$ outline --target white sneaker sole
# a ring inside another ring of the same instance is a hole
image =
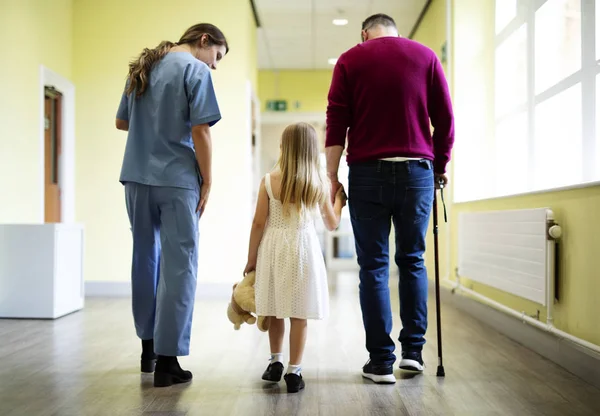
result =
[[[402,359],[400,363],[399,368],[405,371],[420,373],[423,372],[424,366],[419,363],[418,361],[407,359]]]
[[[369,379],[378,384],[394,384],[396,383],[396,379],[394,375],[393,374],[385,375],[377,375],[363,372],[362,375],[365,378]]]

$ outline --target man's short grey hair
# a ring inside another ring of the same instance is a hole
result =
[[[376,14],[369,17],[362,23],[362,30],[368,30],[376,26],[380,25],[386,27],[390,27],[397,28],[395,22],[393,18],[385,14]]]

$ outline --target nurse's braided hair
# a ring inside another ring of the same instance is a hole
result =
[[[207,40],[199,47],[210,47],[214,45],[225,46],[227,54],[229,50],[226,38],[220,29],[211,24],[205,23],[201,23],[193,26],[188,29],[177,43],[166,41],[161,42],[158,46],[153,49],[145,48],[139,56],[139,57],[129,63],[128,83],[126,91],[127,95],[135,93],[138,98],[144,93],[148,85],[149,77],[151,71],[155,64],[161,60],[169,51],[173,47],[177,45],[189,44],[194,45],[200,41],[203,35],[207,35]]]

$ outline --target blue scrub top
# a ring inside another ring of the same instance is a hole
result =
[[[210,69],[207,65],[186,52],[170,52],[151,71],[148,87],[141,97],[136,98],[134,93],[128,97],[124,92],[117,113],[117,119],[129,121],[129,130],[120,178],[120,182],[134,182],[147,185],[197,189],[201,183],[191,132],[192,126],[204,124],[214,125],[221,117],[213,86]]]

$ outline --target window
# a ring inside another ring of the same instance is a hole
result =
[[[535,139],[534,143],[535,157],[534,185],[537,190],[570,185],[582,182],[582,133],[581,110],[582,105],[581,90],[581,83],[537,105],[535,112]]]
[[[596,23],[595,37],[596,53],[596,59],[600,60],[600,32],[599,23]],[[600,0],[596,0],[595,3],[595,22],[600,22]]]
[[[495,22],[496,34],[498,34],[505,29],[508,24],[516,17],[517,13],[517,0],[503,0],[501,1],[496,1],[495,10]]]
[[[527,112],[520,112],[510,117],[506,118],[497,125],[496,130],[495,166],[496,170],[495,175],[495,190],[494,194],[497,196],[507,195],[516,192],[527,192],[528,163],[528,155],[529,151],[527,137]]]
[[[486,165],[492,151],[489,144],[485,139],[485,132],[489,131],[489,118],[485,106],[480,105],[494,99],[493,92],[493,79],[489,81],[491,71],[480,62],[488,62],[493,63],[486,55],[485,45],[479,41],[472,44],[455,46],[456,67],[469,68],[469,71],[456,71],[454,79],[455,89],[461,93],[455,95],[453,102],[456,120],[467,121],[456,125],[456,140],[453,155],[453,182],[458,183],[465,183],[469,186],[462,188],[453,188],[454,199],[461,200],[472,198],[487,198],[491,191],[490,186],[495,172]],[[472,172],[479,172],[475,176]]]
[[[539,94],[563,79],[573,74],[581,68],[581,0],[549,0],[537,10],[535,17],[535,93]]]
[[[496,115],[499,117],[506,115],[510,110],[526,103],[527,97],[527,59],[526,36],[526,26],[524,24],[506,40],[498,46],[496,54],[495,65],[495,79]]]
[[[456,133],[457,137],[469,137],[470,140],[457,140],[453,157],[454,162],[453,175],[455,183],[468,183],[470,187],[455,187],[454,192],[454,199],[460,201],[472,199],[483,199],[490,196],[490,179],[494,179],[489,171],[489,167],[484,165],[481,155],[486,153],[482,142],[476,140],[481,129],[478,131],[474,128],[466,129],[462,129],[457,126]],[[479,172],[478,176],[473,176],[473,171]]]
[[[457,28],[454,33],[454,100],[456,123],[456,147],[454,153],[454,195],[456,203],[571,186],[600,180],[600,0],[496,0],[494,8],[490,9],[491,2],[455,2],[454,17]],[[459,51],[468,49],[467,45],[477,49],[476,53],[460,55]]]

